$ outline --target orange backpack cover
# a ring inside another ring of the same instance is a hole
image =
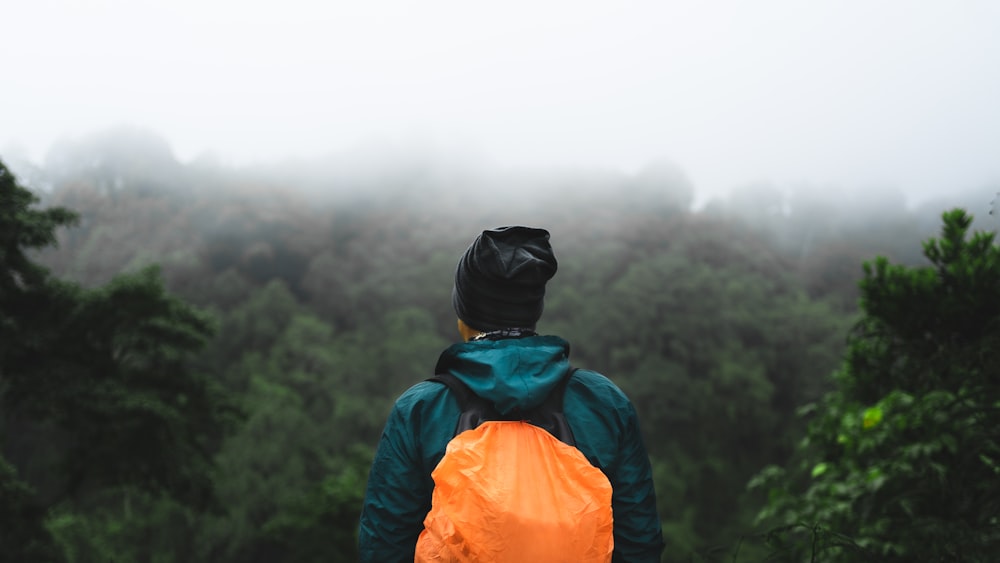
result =
[[[603,472],[590,464],[578,449],[559,440],[544,429],[525,421],[486,421],[475,428],[461,432],[449,442],[444,456],[431,475],[435,483],[431,507],[416,545],[415,562],[579,563],[610,562],[613,550],[612,487]]]

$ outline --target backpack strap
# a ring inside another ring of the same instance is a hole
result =
[[[575,447],[575,439],[564,413],[563,408],[564,397],[568,382],[579,368],[571,368],[541,404],[530,411],[525,420],[547,429],[557,438],[568,445]]]
[[[568,382],[578,368],[571,368],[557,384],[541,404],[527,412],[516,412],[511,416],[503,416],[497,411],[492,403],[477,395],[462,381],[450,373],[440,373],[426,380],[442,383],[447,386],[455,395],[461,411],[455,432],[455,436],[466,430],[477,428],[483,422],[494,420],[524,420],[545,429],[562,442],[575,447],[575,439],[563,412],[563,400]]]
[[[456,396],[461,412],[454,434],[457,435],[463,431],[473,429],[486,421],[504,419],[490,402],[474,393],[465,383],[450,373],[440,373],[426,380],[441,383],[448,387]]]

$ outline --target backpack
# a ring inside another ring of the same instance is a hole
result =
[[[450,374],[439,374],[430,380],[446,384],[455,394],[462,411],[452,440],[431,476],[434,481],[432,505],[416,545],[415,562],[578,563],[610,563],[613,551],[612,486],[602,471],[592,465],[578,449],[562,411],[563,394],[574,369],[570,371],[538,408],[501,417],[489,402],[474,394],[465,384]]]

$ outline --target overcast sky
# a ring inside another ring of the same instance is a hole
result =
[[[0,152],[18,146],[37,162],[58,137],[76,138],[122,124],[148,128],[163,136],[183,160],[210,150],[229,162],[276,161],[291,156],[316,156],[375,142],[427,145],[443,150],[470,151],[502,165],[610,167],[630,171],[653,159],[668,158],[685,170],[701,193],[718,193],[750,182],[801,183],[854,188],[895,186],[917,194],[1000,182],[1000,2],[951,0],[558,1],[390,0],[319,1],[191,0],[4,0],[0,24]]]

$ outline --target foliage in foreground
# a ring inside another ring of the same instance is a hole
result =
[[[132,491],[169,497],[192,507],[203,508],[213,503],[210,448],[228,417],[226,404],[209,378],[192,368],[191,359],[213,332],[209,317],[166,292],[156,268],[119,276],[103,287],[88,289],[56,278],[31,259],[30,252],[54,243],[56,227],[73,223],[76,214],[61,208],[35,210],[36,197],[20,185],[0,162],[0,502],[0,557],[28,561],[62,559],[54,543],[66,544],[53,515],[70,515],[83,508],[91,509],[114,491]]]
[[[863,317],[850,339],[847,360],[836,376],[837,389],[803,411],[813,417],[797,463],[786,469],[771,467],[759,474],[750,486],[770,489],[770,502],[760,515],[762,520],[790,527],[772,536],[779,555],[795,561],[846,561],[869,560],[904,561],[989,561],[1000,551],[1000,250],[990,233],[967,234],[972,219],[961,210],[945,213],[942,235],[923,244],[929,267],[896,266],[881,258],[866,266],[861,284]]]

